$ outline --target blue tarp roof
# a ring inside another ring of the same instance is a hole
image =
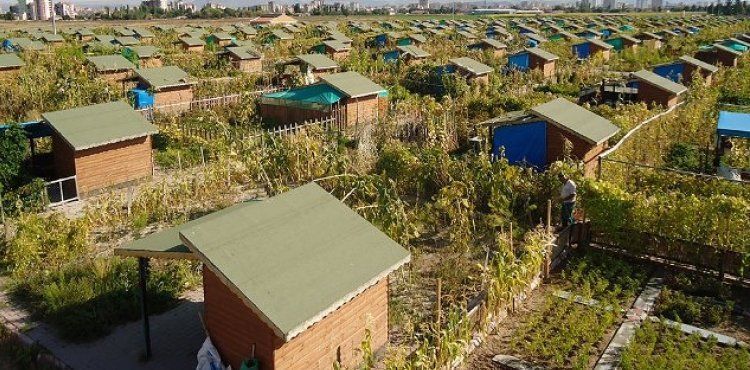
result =
[[[724,136],[750,138],[750,114],[733,112],[721,111],[719,117],[717,131],[718,134]]]
[[[341,100],[345,95],[328,84],[318,84],[290,90],[271,93],[263,95],[265,98],[291,100],[301,102],[322,104],[323,105],[329,105],[334,104]]]

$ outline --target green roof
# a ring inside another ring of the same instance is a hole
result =
[[[496,49],[504,49],[508,46],[498,40],[495,39],[485,38],[479,42],[488,45]]]
[[[315,54],[305,54],[297,55],[295,58],[312,67],[317,70],[322,69],[328,69],[337,68],[338,64],[326,55],[314,53]]]
[[[131,36],[120,36],[122,37],[118,37],[114,38],[113,42],[119,44],[123,46],[130,46],[140,44],[140,41],[135,38]]]
[[[180,234],[183,241],[240,299],[284,341],[289,341],[370,287],[407,262],[411,256],[407,251],[359,215],[315,183],[310,183],[267,200],[235,208],[230,212],[183,229]]]
[[[430,56],[431,54],[422,49],[417,46],[413,45],[399,45],[401,46],[397,46],[397,49],[403,53],[406,54],[410,55],[417,58],[425,58]]]
[[[687,63],[705,70],[712,73],[718,72],[719,68],[713,65],[687,55],[683,55],[678,59]]]
[[[673,94],[677,95],[685,92],[688,89],[684,85],[677,83],[669,79],[663,77],[657,74],[647,70],[642,70],[632,73],[636,78],[645,82],[662,90],[667,91]]]
[[[104,72],[134,69],[135,66],[128,60],[120,54],[115,55],[93,56],[86,58],[89,62],[93,64],[98,72]]]
[[[338,31],[330,31],[328,37],[329,39],[338,41],[344,43],[351,43],[353,40],[342,33]]]
[[[256,59],[262,58],[262,54],[255,49],[251,46],[238,46],[236,47],[227,47],[226,50],[231,54],[237,58],[241,60]]]
[[[132,27],[131,30],[140,38],[152,38],[156,36],[151,32],[145,28],[141,27]]]
[[[245,27],[241,27],[237,28],[237,32],[239,32],[248,35],[255,35],[257,34],[257,30],[254,28],[250,26],[243,26]]]
[[[205,42],[199,38],[195,37],[183,37],[179,40],[184,44],[191,47],[196,46],[201,46],[205,45]]]
[[[724,51],[732,54],[738,56],[743,54],[741,52],[734,49],[718,43],[712,45],[714,49],[716,49]]]
[[[174,66],[162,66],[164,67],[159,67],[139,69],[136,71],[137,75],[151,87],[158,90],[159,89],[174,86],[178,86],[190,84],[189,75],[184,71],[178,67]]]
[[[338,40],[332,39],[334,40],[323,40],[322,44],[329,47],[335,51],[344,51],[349,50],[351,49],[350,45],[347,44],[339,40]]]
[[[0,54],[0,69],[15,68],[25,66],[25,62],[17,55],[14,53],[9,53],[5,54]]]
[[[619,131],[619,128],[606,119],[582,107],[563,98],[558,98],[547,103],[538,106],[531,109],[533,113],[546,119],[551,123],[582,138],[587,141],[594,144],[600,144],[612,137]]]
[[[41,39],[46,42],[64,42],[65,40],[61,35],[57,34],[54,34],[46,33],[42,35]]]
[[[158,132],[158,128],[147,122],[141,114],[135,111],[126,102],[118,101],[59,111],[46,113],[41,116],[77,151],[88,149],[154,134]]]
[[[222,32],[216,32],[218,33],[213,33],[208,36],[210,38],[214,38],[218,40],[232,40],[233,38],[233,36],[228,33]]]
[[[378,94],[386,90],[383,87],[379,85],[367,78],[356,72],[350,71],[348,72],[338,73],[326,75],[321,77],[324,82],[332,86],[349,97],[354,98],[371,95]]]
[[[428,41],[427,40],[426,37],[420,34],[414,33],[412,33],[408,35],[411,39],[416,41],[420,43],[424,43]]]
[[[559,57],[538,47],[533,47],[535,48],[525,48],[524,50],[529,53],[533,54],[538,57],[549,61],[559,59]]]
[[[493,71],[493,68],[478,61],[471,58],[465,57],[450,59],[449,61],[460,68],[465,70],[475,75],[482,75],[487,74]]]
[[[112,43],[115,39],[115,37],[110,35],[95,35],[94,38],[96,40],[105,43]]]
[[[255,201],[251,201],[246,203],[240,203],[230,207],[209,214],[194,220],[189,221],[183,224],[175,226],[158,231],[139,239],[133,241],[125,245],[115,248],[114,255],[137,257],[174,258],[181,259],[197,259],[196,255],[192,253],[182,241],[179,234],[183,230],[206,221],[214,219],[225,214],[229,213],[238,208],[244,207]]]
[[[140,58],[149,58],[157,56],[159,54],[159,50],[157,47],[149,45],[138,45],[134,46],[130,46],[126,48],[129,49],[134,53]]]
[[[283,30],[276,29],[271,32],[273,36],[281,40],[292,40],[294,37],[286,32],[282,31]]]

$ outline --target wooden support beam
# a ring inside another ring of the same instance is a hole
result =
[[[143,325],[145,344],[145,359],[147,360],[152,357],[150,330],[147,299],[147,286],[149,258],[141,257],[138,259],[139,263],[140,296],[141,304],[141,310]]]

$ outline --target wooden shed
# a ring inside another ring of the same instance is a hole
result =
[[[157,47],[149,45],[138,45],[134,46],[130,46],[123,48],[122,53],[123,56],[135,64],[140,68],[144,68],[161,67],[163,64],[161,57],[162,55]]]
[[[95,35],[92,30],[85,28],[83,28],[78,30],[73,34],[78,41],[83,42],[88,42],[93,40],[95,36]]]
[[[117,54],[113,55],[91,56],[86,58],[88,63],[91,65],[98,76],[112,83],[123,84],[132,77],[135,66],[131,62],[121,55]]]
[[[263,95],[260,100],[260,114],[264,121],[279,125],[298,123],[308,120],[327,119],[333,119],[336,125],[343,128],[351,125],[373,123],[387,110],[387,92],[384,88],[358,73],[351,71],[347,72],[324,75],[319,83],[292,89]]]
[[[233,36],[228,33],[222,32],[216,32],[207,36],[206,40],[208,44],[217,47],[225,47],[234,44],[235,40]]]
[[[241,72],[252,73],[258,73],[262,72],[262,65],[263,55],[261,53],[251,46],[238,46],[234,47],[226,47],[226,54],[233,66]]]
[[[675,82],[667,78],[661,76],[653,72],[645,70],[641,70],[631,74],[635,81],[635,86],[638,90],[637,99],[649,105],[660,105],[669,108],[679,103],[684,93],[688,90],[686,86]]]
[[[564,98],[559,98],[526,111],[511,112],[503,116],[482,123],[489,127],[493,157],[503,156],[512,164],[528,165],[545,169],[549,164],[565,158],[567,142],[572,145],[569,155],[583,164],[586,175],[593,175],[597,165],[597,158],[608,147],[608,140],[619,132],[619,128],[606,119]]]
[[[15,77],[23,66],[25,66],[25,62],[15,53],[8,53],[6,54],[0,54],[0,78],[4,78]]]
[[[203,52],[206,45],[204,41],[199,38],[195,37],[182,37],[178,40],[183,49],[188,52],[194,52],[199,53]]]
[[[473,44],[469,45],[469,49],[474,50],[478,50],[489,51],[496,57],[503,57],[506,53],[507,49],[507,45],[495,39],[485,38]]]
[[[398,60],[407,65],[411,65],[420,64],[427,60],[431,55],[431,54],[419,47],[414,45],[398,45],[392,53],[396,56],[392,60]],[[386,60],[390,60],[386,57],[390,54],[386,52],[385,57]]]
[[[290,60],[281,64],[285,66],[298,66],[300,73],[307,77],[309,83],[317,81],[322,76],[332,73],[338,72],[340,68],[337,62],[323,54],[312,53],[314,54],[301,54],[296,56]]]
[[[389,275],[410,261],[410,253],[316,183],[310,183],[265,200],[241,203],[178,226],[158,232],[115,250],[115,254],[140,258],[143,267],[147,258],[193,259],[203,263],[204,319],[206,329],[224,364],[238,370],[254,354],[261,370],[302,369],[306,370],[355,369],[362,361],[361,344],[368,336],[372,350],[379,351],[388,343],[389,315]]]
[[[555,73],[556,62],[559,58],[559,57],[540,48],[527,48],[522,51],[511,55],[508,58],[508,69],[522,71],[537,70],[541,71],[544,77],[552,77]]]
[[[721,44],[718,43],[711,46],[703,48],[696,52],[695,57],[704,62],[718,66],[733,67],[737,66],[739,58],[742,54],[741,52]]]
[[[142,115],[136,112],[125,102],[113,102],[100,104],[43,114],[43,119],[53,130],[52,142],[55,171],[58,179],[76,175],[76,182],[79,195],[93,192],[105,188],[120,185],[152,176],[153,165],[151,135],[158,133],[158,129],[146,121]]]
[[[155,37],[155,35],[150,31],[144,27],[132,27],[130,28],[133,32],[133,36],[137,38],[140,42],[145,43],[150,43]]]
[[[455,72],[466,79],[468,83],[476,83],[486,85],[489,83],[489,74],[493,72],[493,68],[474,59],[466,57],[462,57],[458,58],[449,59],[449,66],[453,68]]]
[[[635,35],[634,37],[641,40],[644,46],[654,49],[660,49],[663,43],[664,39],[660,36],[656,34],[649,32],[642,32]]]
[[[609,60],[611,52],[614,46],[599,39],[589,39],[572,46],[573,53],[579,60],[595,58],[600,58],[604,60]]]
[[[190,79],[189,75],[181,69],[175,66],[166,66],[162,67],[146,68],[136,70],[136,77],[138,81],[138,89],[150,91],[153,93],[153,105],[160,109],[169,109],[172,111],[179,111],[188,110],[193,99],[193,83]]]
[[[629,35],[623,34],[618,34],[613,36],[606,40],[606,42],[614,47],[615,51],[630,51],[635,52],[642,41],[636,38]]]
[[[674,62],[658,65],[653,68],[653,72],[663,77],[671,80],[675,82],[684,84],[685,86],[689,86],[693,84],[693,79],[696,72],[699,73],[706,85],[712,84],[712,75],[720,69],[713,65],[689,56],[684,55]]]
[[[312,52],[317,53],[325,54],[334,60],[339,61],[347,58],[351,51],[351,44],[347,44],[341,41],[337,40],[324,40],[319,44],[312,48]]]

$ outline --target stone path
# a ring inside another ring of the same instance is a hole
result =
[[[595,366],[594,370],[608,370],[617,369],[619,364],[622,351],[626,348],[629,342],[642,322],[654,308],[655,302],[661,292],[663,285],[663,278],[661,273],[657,273],[657,275],[651,278],[631,308],[627,311],[625,320],[619,328]]]
[[[197,290],[186,293],[181,303],[172,310],[150,318],[153,357],[148,361],[142,361],[145,350],[142,322],[136,321],[117,327],[107,336],[90,343],[74,344],[60,340],[49,325],[33,322],[27,313],[19,308],[6,305],[0,308],[0,320],[13,330],[21,330],[27,339],[37,343],[48,350],[63,363],[73,369],[80,370],[108,369],[109,370],[194,369],[197,364],[196,356],[205,336],[198,314],[203,312],[203,290]],[[0,302],[8,302],[4,293],[0,292]]]

